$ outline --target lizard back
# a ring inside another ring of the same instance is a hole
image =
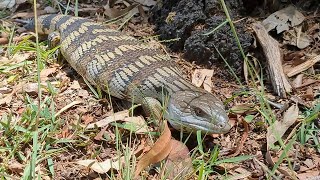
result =
[[[116,30],[110,29],[103,25],[84,18],[76,17],[65,15],[46,15],[38,17],[39,28],[42,34],[49,34],[53,32],[60,32],[60,51],[64,57],[77,72],[91,83],[101,88],[117,98],[130,100],[134,97],[138,104],[141,96],[152,97],[161,100],[164,87],[166,92],[170,94],[176,91],[195,88],[190,83],[183,79],[180,72],[170,57],[157,48],[144,43],[131,36],[125,34]]]

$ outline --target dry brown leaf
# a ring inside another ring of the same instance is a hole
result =
[[[294,88],[300,87],[302,84],[304,74],[299,74],[294,80],[292,84]]]
[[[302,162],[309,168],[311,168],[315,167],[315,165],[311,159],[306,159],[306,160]]]
[[[242,122],[244,126],[245,130],[241,138],[241,141],[240,141],[238,146],[234,149],[233,153],[234,154],[230,155],[234,157],[238,155],[242,152],[246,139],[247,140],[249,132],[249,127],[248,123],[244,120],[242,120]]]
[[[74,90],[81,89],[81,87],[78,81],[76,80],[74,80],[70,86],[71,89],[76,89]]]
[[[152,6],[156,5],[157,1],[155,0],[135,0],[135,2],[142,4],[140,5],[148,6]]]
[[[237,173],[232,173],[232,175],[226,177],[226,179],[231,180],[246,179],[252,175],[252,173],[243,168],[240,167],[234,170]]]
[[[55,67],[52,68],[44,69],[40,72],[40,79],[41,81],[45,81],[48,80],[48,76],[56,72],[57,68]]]
[[[97,160],[93,160],[87,159],[89,160],[80,160],[75,163],[81,165],[82,165],[86,167],[90,168],[96,172],[102,174],[106,173],[111,169],[119,170],[120,168],[120,163],[118,159],[118,161],[114,161],[110,159],[108,159],[102,162],[97,162]]]
[[[271,145],[272,147],[275,142],[277,142],[277,139],[282,137],[283,135],[286,131],[298,118],[299,109],[297,105],[292,105],[284,114],[283,116],[283,120],[281,121],[275,121],[272,125],[267,128],[267,145],[269,149]]]
[[[255,104],[239,104],[234,106],[230,109],[230,113],[231,112],[235,114],[243,114],[247,112],[251,112],[251,111],[255,110],[254,105]]]
[[[129,117],[129,112],[128,110],[124,110],[124,111],[117,112],[115,113],[111,116],[109,116],[97,122],[89,124],[86,128],[89,129],[96,127],[103,127],[107,125],[112,122],[121,120],[125,120],[124,119]]]
[[[89,124],[86,129],[90,129],[95,127],[102,127],[106,126],[112,122],[118,121],[122,121],[126,122],[123,124],[126,126],[133,126],[136,134],[143,134],[150,131],[149,130],[147,124],[142,116],[139,116],[129,117],[129,111],[128,110],[122,111],[116,113],[97,122]]]
[[[298,11],[294,6],[291,5],[286,8],[280,10],[272,14],[267,18],[263,21],[263,25],[264,25],[267,31],[269,31],[275,28],[276,28],[278,34],[286,30],[289,30],[289,26],[295,26],[301,24],[305,18],[303,14]],[[290,20],[290,24],[289,22]]]
[[[298,174],[297,173],[297,177],[301,180],[318,180],[320,179],[320,175],[319,170],[318,170],[314,169],[316,170],[311,170],[304,173]]]
[[[0,10],[9,9],[11,9],[16,3],[16,1],[14,0],[4,0],[0,1]]]
[[[208,78],[205,78],[203,85],[204,89],[209,92],[212,92],[213,84],[211,77],[210,78],[206,77]]]
[[[308,86],[310,87],[307,87],[306,93],[301,96],[304,98],[310,100],[314,100],[314,93],[312,87]]]
[[[10,18],[14,19],[21,18],[27,19],[28,18],[32,18],[34,17],[34,13],[32,12],[19,12],[17,13]],[[45,10],[38,10],[37,13],[38,16],[43,15],[47,13]]]
[[[199,87],[204,83],[205,79],[210,79],[210,82],[214,71],[209,69],[196,69],[192,75],[192,82],[195,86]]]
[[[124,16],[128,13],[134,9],[136,9],[136,12],[138,12],[137,8],[138,4],[132,5],[129,6],[124,9],[111,8],[110,5],[109,1],[104,7],[105,11],[104,12],[105,15],[111,19],[118,18]]]
[[[78,91],[78,96],[84,99],[87,99],[89,96],[89,92],[87,90],[81,89]]]
[[[179,141],[173,139],[170,141],[172,149],[168,156],[165,166],[165,169],[163,169],[162,176],[163,177],[171,179],[185,179],[193,173],[192,159],[191,159],[189,150],[186,145]]]
[[[25,167],[25,166],[17,161],[18,160],[12,159],[14,160],[10,160],[8,167],[11,172],[14,173],[18,174],[23,173],[23,171]]]
[[[28,83],[23,86],[23,90],[30,95],[37,95],[38,93],[38,83]]]
[[[5,95],[5,97],[1,98],[0,99],[0,105],[5,105],[3,104],[9,105],[11,103],[13,95],[13,93],[12,93]]]
[[[102,129],[94,138],[95,140],[100,141],[103,139],[103,136],[108,126],[107,126],[103,128]]]
[[[284,44],[289,44],[298,47],[299,49],[303,49],[310,45],[310,44],[312,41],[311,37],[308,36],[305,32],[301,32],[302,26],[298,26],[300,27],[296,27],[292,30],[289,30],[285,32],[283,36],[284,40]]]
[[[280,172],[286,176],[291,178],[292,179],[297,179],[297,173],[289,168],[287,167],[279,167],[278,170]]]
[[[134,177],[136,178],[134,179],[138,178],[138,177],[140,173],[143,169],[151,164],[157,163],[158,162],[166,158],[172,149],[170,141],[171,141],[171,132],[169,129],[166,121],[164,121],[164,129],[162,134],[148,153],[143,156],[142,157],[138,162],[137,165]]]
[[[135,117],[128,117],[122,120],[125,121],[124,125],[130,126],[134,126],[134,132],[137,134],[144,134],[148,132],[149,132],[149,130],[147,124],[145,120],[142,116],[139,116]]]
[[[93,116],[89,115],[91,114],[87,114],[81,117],[81,118],[85,125],[87,125],[93,121]]]

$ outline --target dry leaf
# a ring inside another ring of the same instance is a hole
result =
[[[37,95],[38,93],[38,83],[28,83],[23,86],[23,90],[30,95]]]
[[[0,3],[0,10],[9,9],[11,9],[16,3],[16,1],[14,0],[1,0]]]
[[[151,149],[150,151],[149,151],[143,156],[142,157],[137,164],[137,165],[134,177],[137,178],[140,173],[143,169],[151,164],[157,163],[158,162],[166,158],[172,149],[170,141],[171,141],[171,132],[169,129],[166,121],[164,121],[164,129],[162,134]]]
[[[302,84],[304,74],[299,74],[294,80],[292,84],[294,88],[300,87]]]
[[[311,170],[306,172],[306,173],[297,174],[297,176],[299,179],[300,180],[319,180],[320,178],[319,170],[315,169],[316,170]]]
[[[94,138],[95,140],[100,141],[103,139],[103,136],[107,128],[107,126],[103,128],[102,129]]]
[[[254,109],[255,111],[254,106],[254,104],[240,104],[233,106],[230,110],[232,113],[237,114],[242,114],[253,111]]]
[[[189,150],[186,145],[179,141],[172,139],[170,142],[172,147],[171,151],[168,156],[167,160],[165,164],[165,168],[162,173],[163,173],[162,177],[165,177],[171,179],[177,178],[175,179],[184,179],[188,176],[190,176],[193,172],[192,159],[191,159]]]
[[[43,69],[40,73],[40,77],[41,81],[45,81],[48,80],[48,76],[56,72],[57,68],[53,67],[54,68]]]
[[[294,6],[291,5],[286,8],[280,10],[272,14],[266,19],[262,22],[265,27],[267,31],[269,31],[275,28],[276,28],[278,34],[286,30],[289,30],[289,26],[296,26],[302,23],[305,18],[303,14],[298,11]],[[289,22],[290,20],[290,24]]]
[[[107,125],[112,122],[120,120],[124,120],[125,118],[129,117],[129,112],[128,110],[124,110],[124,111],[117,112],[115,113],[111,116],[109,116],[97,122],[89,124],[86,128],[89,129],[96,127],[94,126],[99,127],[103,127]]]
[[[102,162],[97,162],[97,160],[80,160],[75,163],[81,165],[82,165],[90,168],[96,172],[102,174],[106,173],[111,169],[119,170],[121,168],[119,168],[120,166],[119,161],[114,161],[110,159],[108,159]]]
[[[120,17],[124,16],[130,12],[131,11],[135,9],[137,13],[138,11],[137,6],[139,5],[137,4],[129,6],[124,9],[111,8],[110,5],[109,1],[104,7],[105,11],[104,12],[105,15],[111,19],[119,18]]]
[[[18,174],[23,173],[23,171],[25,167],[25,166],[14,159],[12,160],[10,160],[8,167],[11,172],[14,173]]]
[[[6,96],[0,99],[0,105],[5,105],[3,104],[9,105],[11,103],[13,95],[13,93],[9,93],[11,94],[4,95]]]
[[[128,117],[122,120],[125,121],[124,126],[131,126],[134,133],[135,132],[137,134],[144,134],[148,132],[149,132],[149,130],[147,124],[145,120],[142,116],[139,116],[135,117]]]
[[[213,75],[214,70],[213,72],[213,70],[205,69],[196,69],[192,75],[192,82],[195,86],[199,87],[204,83],[205,79],[210,79],[210,82]]]
[[[298,47],[299,49],[303,49],[310,45],[310,44],[312,41],[311,37],[308,36],[305,32],[301,32],[302,26],[298,26],[300,27],[296,27],[292,30],[289,30],[285,32],[283,37],[284,39],[284,44],[289,44]]]
[[[87,114],[81,117],[81,118],[85,125],[87,125],[93,121],[93,116],[89,115],[91,114]]]
[[[274,143],[277,142],[277,139],[282,137],[282,136],[286,131],[298,118],[299,109],[297,105],[292,105],[284,114],[283,116],[283,120],[281,121],[275,121],[272,125],[268,127],[267,132],[267,143],[269,149],[271,145],[272,147]],[[276,138],[277,137],[279,138]]]
[[[111,123],[111,122],[120,121],[125,121],[124,126],[130,128],[130,127],[134,129],[131,129],[137,134],[143,134],[150,131],[149,130],[147,124],[142,116],[139,116],[129,117],[129,111],[128,110],[122,111],[116,113],[97,122],[89,124],[86,129],[90,129],[96,127],[104,127]]]
[[[133,0],[136,2],[142,4],[140,5],[148,6],[152,6],[156,5],[157,1],[155,0]]]
[[[249,177],[253,174],[251,172],[246,170],[246,169],[240,167],[234,170],[237,173],[232,173],[232,175],[227,176],[226,179],[231,180],[245,179],[249,179],[247,178]]]
[[[79,82],[76,80],[74,80],[71,85],[70,88],[73,89],[78,90],[76,89],[81,89]]]

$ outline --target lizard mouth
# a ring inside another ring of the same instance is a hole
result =
[[[224,123],[219,123],[218,125],[214,124],[204,121],[191,122],[187,120],[182,120],[184,121],[169,121],[172,126],[176,129],[194,133],[199,130],[203,133],[214,134],[223,134],[228,132],[231,128],[230,124],[228,122]]]

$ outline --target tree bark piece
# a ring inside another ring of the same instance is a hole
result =
[[[289,82],[283,71],[282,62],[282,57],[279,46],[278,42],[271,37],[266,30],[263,25],[259,22],[258,23],[254,23],[252,27],[261,46],[267,59],[268,67],[270,74],[271,82],[273,86],[274,91],[282,98],[286,98],[286,93],[288,93],[292,91],[292,87]]]
[[[295,67],[290,71],[287,74],[288,77],[291,77],[300,73],[301,72],[302,72],[308,69],[318,62],[320,61],[320,55],[318,55],[312,58],[313,59],[308,60],[303,63],[300,64]]]

